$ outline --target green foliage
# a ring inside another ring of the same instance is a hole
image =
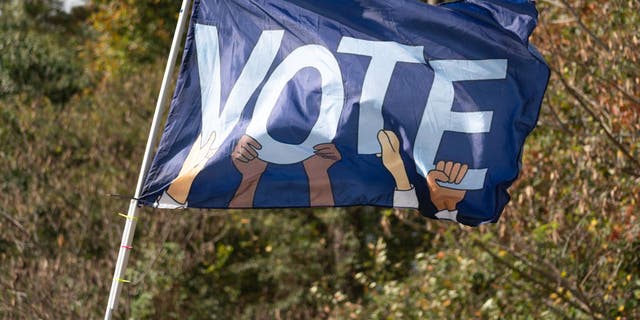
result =
[[[76,53],[73,47],[73,42],[67,40],[60,34],[43,30],[42,26],[33,23],[34,19],[39,19],[45,9],[29,1],[21,4],[5,5],[0,6],[3,13],[3,18],[0,23],[0,76],[0,97],[17,94],[22,92],[30,95],[43,95],[47,97],[54,103],[64,103],[85,86],[87,81],[83,78],[82,64],[76,57]],[[58,31],[64,31],[60,27]]]
[[[167,54],[180,7],[180,2],[169,0],[149,0],[145,1],[129,0],[116,1],[108,0],[96,0],[92,2],[96,9],[89,18],[91,25],[96,32],[96,41],[89,42],[87,47],[91,52],[93,69],[109,74],[116,72],[130,72],[130,66],[155,62],[157,58]]]
[[[539,125],[525,146],[522,175],[510,192],[514,195],[499,224],[469,230],[449,223],[423,220],[415,212],[366,208],[311,210],[220,211],[178,213],[143,209],[126,276],[133,282],[124,287],[116,318],[151,319],[470,319],[640,319],[640,227],[638,212],[640,201],[640,104],[639,39],[640,11],[637,2],[618,0],[603,4],[594,0],[576,1],[537,1],[543,17],[533,40],[554,69]],[[123,223],[116,213],[125,209],[137,175],[178,4],[170,1],[99,1],[84,11],[65,16],[41,1],[2,3],[0,27],[0,243],[0,318],[35,319],[100,318],[105,307]]]

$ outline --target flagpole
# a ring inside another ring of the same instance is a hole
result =
[[[152,153],[155,146],[162,116],[166,106],[166,100],[171,80],[184,32],[188,17],[188,13],[191,0],[183,0],[179,14],[179,16],[161,86],[151,127],[146,146],[135,192],[134,197],[130,202],[116,265],[115,269],[104,319],[110,320],[117,306],[122,286],[127,281],[123,279],[134,235],[138,211],[138,199],[141,194],[144,181],[147,172],[151,164]]]

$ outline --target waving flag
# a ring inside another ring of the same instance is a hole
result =
[[[535,126],[550,72],[543,59],[527,41],[536,24],[538,15],[532,0],[466,0],[435,7],[413,0],[196,0],[172,105],[159,148],[145,182],[141,203],[162,208],[260,208],[370,205],[419,209],[423,215],[473,225],[496,221],[509,199],[507,189],[519,174],[521,151],[526,137]]]

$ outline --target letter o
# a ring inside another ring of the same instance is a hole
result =
[[[319,45],[307,45],[296,49],[276,68],[265,84],[257,100],[251,121],[247,129],[246,133],[255,139],[262,145],[262,149],[258,151],[260,158],[265,161],[278,164],[291,164],[300,162],[314,155],[314,146],[332,141],[335,136],[344,105],[344,90],[340,68],[336,59],[328,49]],[[298,145],[283,143],[270,136],[267,130],[267,123],[281,93],[292,78],[301,70],[308,67],[316,69],[320,73],[322,94],[319,115],[306,140]]]

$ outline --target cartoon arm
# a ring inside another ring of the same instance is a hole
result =
[[[159,198],[154,207],[172,209],[183,208],[187,208],[187,198],[194,180],[204,167],[209,159],[214,156],[218,148],[213,147],[216,137],[215,132],[210,135],[207,141],[203,145],[203,138],[201,133],[193,144],[185,160],[177,177],[171,183],[168,188]]]
[[[233,198],[229,204],[229,208],[248,208],[253,207],[254,198],[258,183],[267,166],[266,162],[258,158],[258,150],[262,149],[261,144],[251,137],[247,135],[243,135],[236,145],[232,154],[232,161],[237,170],[242,174],[242,180]]]
[[[333,206],[334,202],[333,193],[331,187],[330,179],[327,170],[335,163],[341,160],[342,156],[336,146],[332,143],[315,145],[314,150],[314,155],[302,162],[309,181],[310,201],[310,206]]]
[[[382,158],[383,163],[385,167],[390,173],[395,181],[396,187],[394,191],[393,206],[400,208],[417,208],[419,206],[415,189],[411,184],[407,175],[404,163],[400,154],[400,142],[395,133],[389,130],[380,130],[377,137],[381,147],[382,153],[377,155]]]
[[[431,201],[439,211],[436,216],[441,219],[445,219],[457,221],[457,205],[463,199],[466,194],[466,190],[459,190],[443,187],[438,184],[438,181],[456,184],[460,184],[468,170],[468,165],[459,163],[439,161],[436,165],[436,169],[430,171],[426,178],[430,193]]]

